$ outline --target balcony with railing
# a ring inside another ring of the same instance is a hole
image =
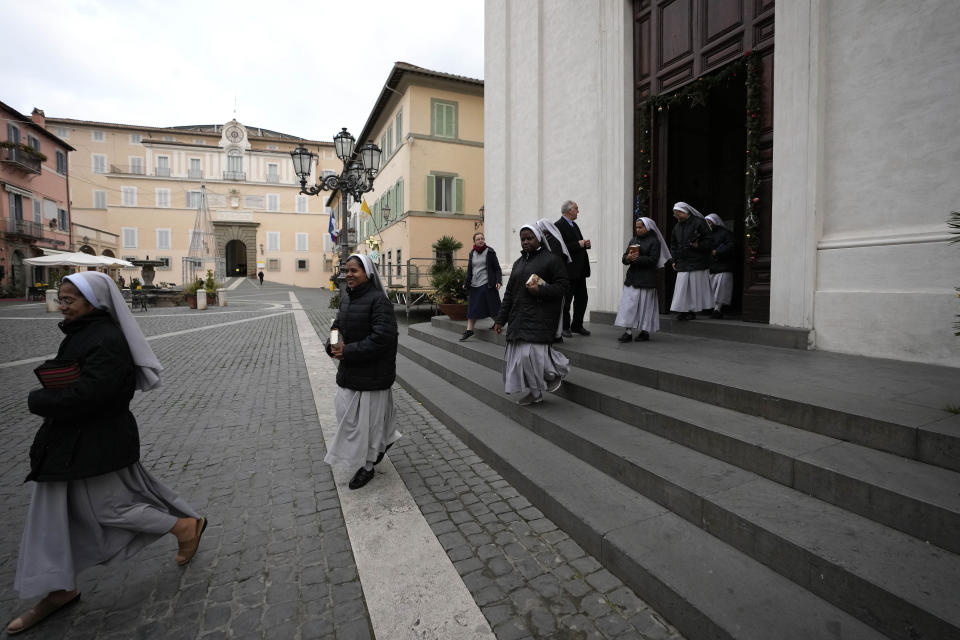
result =
[[[7,164],[14,168],[27,173],[41,174],[41,160],[34,154],[25,150],[17,148],[2,148],[2,154],[0,154],[0,162]]]
[[[44,229],[43,224],[21,219],[9,218],[5,218],[3,222],[2,228],[7,235],[19,236],[28,240],[35,240],[44,238]]]
[[[266,178],[266,182],[268,183],[275,184],[279,184],[280,180],[279,175],[271,174],[267,174]]]
[[[246,181],[246,173],[243,171],[228,171],[223,172],[223,180],[242,181]]]
[[[171,171],[169,167],[157,167],[155,170],[155,175],[158,177],[171,177]]]
[[[141,164],[126,165],[109,164],[109,174],[128,175],[147,175],[144,168]],[[95,173],[103,173],[98,171],[94,168]]]
[[[200,169],[189,169],[188,174],[188,179],[203,179],[203,171]]]

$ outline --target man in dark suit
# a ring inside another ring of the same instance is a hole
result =
[[[562,217],[555,223],[562,236],[571,258],[567,266],[570,288],[564,298],[563,305],[562,323],[564,337],[572,337],[572,332],[587,336],[591,333],[583,327],[583,321],[588,299],[586,280],[590,275],[590,267],[587,252],[590,248],[590,240],[585,240],[576,222],[579,212],[577,203],[569,200],[561,206]],[[570,313],[571,301],[573,306],[572,318]]]

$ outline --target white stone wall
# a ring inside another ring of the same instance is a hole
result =
[[[960,339],[953,336],[952,323],[959,310],[953,287],[960,286],[960,245],[950,245],[945,221],[950,211],[960,209],[960,37],[960,4],[952,0],[930,0],[914,3],[867,0],[802,0],[777,4],[776,20],[773,261],[771,323],[813,328],[817,349],[960,366]]]
[[[622,285],[623,268],[618,259],[632,219],[632,112],[630,84],[632,80],[632,28],[629,0],[586,3],[576,0],[487,0],[485,20],[485,226],[487,240],[508,267],[519,255],[518,227],[543,217],[559,219],[562,201],[577,200],[580,210],[578,223],[586,237],[592,239],[591,264],[593,275],[588,281],[589,309],[615,309]]]

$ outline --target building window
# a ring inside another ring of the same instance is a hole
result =
[[[271,163],[267,165],[267,175],[266,179],[268,183],[279,183],[279,164]]]
[[[296,271],[308,271],[308,259],[296,259]]]
[[[130,144],[141,144],[142,142],[142,135],[140,134],[130,134],[129,136]]]
[[[156,248],[169,250],[171,247],[171,229],[156,229]]]
[[[308,213],[308,196],[300,194],[296,196],[296,213]]]
[[[267,194],[266,200],[267,202],[267,207],[266,207],[268,211],[279,211],[279,194]]]
[[[137,187],[130,187],[125,186],[121,187],[122,201],[122,206],[137,206]]]
[[[100,154],[92,154],[92,167],[94,173],[104,174],[107,172],[106,165],[106,155]]]
[[[35,137],[31,135],[28,135],[28,145],[33,149],[38,152],[40,151],[40,140]]]
[[[388,159],[393,154],[393,126],[392,124],[388,126],[386,133],[386,148],[384,151],[384,153]]]
[[[170,260],[170,256],[158,256],[154,258],[162,263],[154,268],[158,270],[171,270]]]
[[[41,200],[34,198],[32,199],[33,219],[33,223],[41,224],[43,219],[42,209],[42,205]]]
[[[57,207],[56,203],[54,201],[47,199],[43,199],[44,212],[44,216],[45,220],[55,222],[58,216]]]
[[[395,145],[398,149],[401,145],[402,141],[402,124],[403,120],[402,115],[402,110],[397,113],[395,120]]]
[[[93,208],[98,209],[107,209],[107,192],[104,190],[93,190]]]
[[[457,103],[432,99],[432,119],[431,132],[433,136],[448,138],[457,138],[458,133],[457,128],[457,115],[458,107]]]
[[[189,178],[194,179],[198,179],[202,177],[201,159],[197,158],[190,158]]]
[[[105,142],[105,132],[100,130],[92,130],[92,140],[95,142]]]
[[[197,209],[201,207],[202,203],[202,191],[191,190],[186,192],[186,208],[191,209]]]
[[[20,139],[20,131],[19,127],[13,124],[8,122],[7,126],[8,136],[8,141],[19,145]]]
[[[396,274],[398,277],[402,275],[402,263],[401,250],[397,248],[396,255],[396,261],[397,259],[396,267],[397,265]]]
[[[130,157],[130,173],[138,175],[144,175],[144,159],[141,157]]]
[[[69,227],[69,222],[67,210],[61,208],[57,210],[57,221],[60,229],[66,231]]]
[[[277,258],[271,258],[267,260],[267,271],[280,271],[280,260]]]
[[[157,159],[156,176],[161,177],[171,177],[170,168],[169,157],[165,156],[158,156]]]
[[[54,129],[57,136],[63,139],[67,139],[69,136],[69,131],[66,127],[58,126]]]
[[[325,257],[324,260],[324,265],[323,269],[328,272],[332,272],[333,268],[333,261],[331,258]]]
[[[442,212],[463,212],[464,182],[462,177],[431,175],[427,176],[426,190],[427,194],[427,210]]]
[[[266,232],[267,246],[267,251],[279,251],[280,237],[280,232],[271,232]]]
[[[156,198],[156,208],[170,208],[170,198],[171,192],[169,188],[158,188],[155,190]]]
[[[295,237],[296,243],[296,251],[300,252],[304,252],[308,251],[308,233],[298,232]]]
[[[235,150],[229,152],[227,159],[227,172],[233,174],[238,174],[242,173],[242,156],[241,152]],[[234,178],[237,179],[244,179],[242,178]]]
[[[23,209],[22,196],[14,193],[8,193],[9,197],[9,209],[13,220],[23,221]]]
[[[66,175],[67,171],[67,156],[62,151],[58,150],[55,152],[56,162],[56,169],[57,173],[62,175]]]
[[[138,232],[137,228],[123,227],[122,230],[122,244],[123,248],[138,248],[137,240],[138,240],[137,236]]]

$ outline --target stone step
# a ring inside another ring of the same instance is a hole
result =
[[[960,571],[960,559],[953,554],[749,472],[555,396],[536,408],[519,407],[502,392],[502,377],[492,369],[409,336],[401,339],[403,354],[489,406],[682,517],[892,637],[902,637],[903,620],[926,638],[960,636],[960,612],[954,605],[954,586]]]
[[[398,357],[398,380],[408,391],[559,526],[670,621],[690,640],[713,639],[761,640],[780,639],[808,640],[813,638],[878,639],[885,637],[874,629],[629,488],[575,456],[530,431],[492,407],[451,384],[401,353]]]
[[[573,366],[711,404],[960,472],[960,415],[948,413],[943,407],[959,402],[960,369],[797,349],[785,349],[659,333],[648,343],[617,344],[621,330],[608,326],[589,325],[593,336],[569,338],[558,348],[569,357]],[[460,335],[464,326],[443,316],[431,318],[431,325]],[[505,345],[505,338],[485,329],[478,329],[474,339]]]
[[[736,466],[904,532],[955,553],[960,553],[960,473],[730,410],[660,391],[594,372],[574,369],[559,393],[567,399],[588,408]],[[503,369],[503,346],[483,341],[458,342],[454,333],[424,323],[410,328],[410,335],[500,373]]]

